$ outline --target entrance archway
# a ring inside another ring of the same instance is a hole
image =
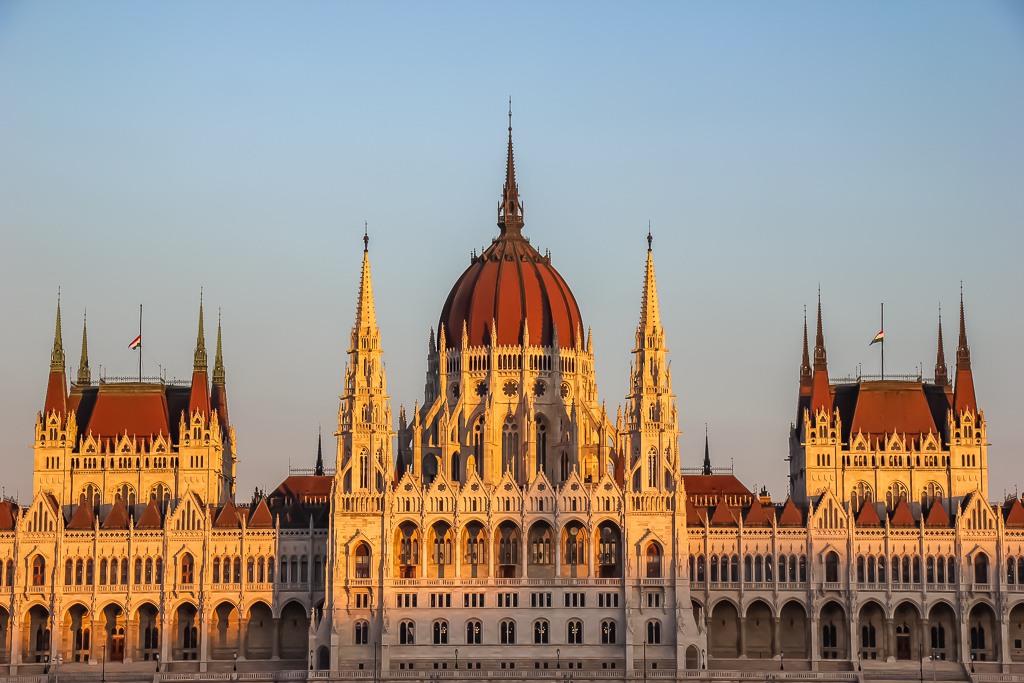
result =
[[[274,633],[272,612],[269,606],[262,602],[258,602],[249,607],[245,649],[247,659],[271,659],[272,655]]]
[[[738,658],[739,654],[738,640],[739,634],[739,617],[736,607],[727,600],[721,600],[713,607],[708,628],[708,643],[710,656],[717,658]]]
[[[1013,607],[1010,612],[1008,627],[1009,632],[1010,660],[1016,662],[1020,662],[1024,661],[1024,602]]]
[[[144,603],[138,608],[136,618],[138,625],[138,649],[139,655],[143,661],[154,661],[158,659],[161,642],[159,610],[151,603]]]
[[[77,663],[86,662],[90,659],[92,640],[92,628],[90,615],[88,610],[84,605],[74,604],[69,608],[65,618],[63,631],[68,639],[66,647],[62,653],[65,657],[65,661]]]
[[[772,647],[772,611],[764,601],[758,600],[750,604],[747,609],[744,625],[746,631],[744,640],[745,654],[749,659],[768,659],[773,656]]]
[[[884,647],[886,622],[882,607],[876,602],[866,602],[861,609],[858,620],[857,646],[860,658],[865,661],[870,660],[884,659],[888,656]]]
[[[280,625],[280,655],[282,659],[296,659],[307,660],[307,647],[309,640],[309,618],[304,607],[299,603],[292,601],[285,605],[281,612]]]
[[[922,651],[920,640],[920,616],[915,606],[907,601],[898,605],[893,615],[895,638],[895,654],[897,659],[903,660],[923,658],[927,654]]]
[[[809,624],[807,613],[802,604],[796,601],[790,601],[784,605],[781,611],[778,627],[779,631],[780,655],[785,659],[807,659],[809,650]]]
[[[957,643],[959,634],[959,624],[951,607],[945,603],[938,603],[932,607],[929,613],[929,623],[930,653],[940,660],[958,661],[959,648]]]
[[[969,621],[970,656],[975,661],[995,661],[998,655],[996,642],[999,635],[996,625],[995,615],[991,607],[984,603],[978,603],[970,610]]]
[[[123,609],[117,604],[108,604],[103,611],[103,641],[106,645],[106,660],[112,662],[123,661],[125,654],[125,617]]]
[[[846,659],[850,656],[847,650],[849,639],[846,631],[848,620],[843,607],[834,601],[830,601],[822,608],[819,619],[820,637],[819,645],[822,659]]]

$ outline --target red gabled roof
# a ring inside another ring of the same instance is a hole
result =
[[[759,500],[755,498],[744,520],[744,526],[759,527],[771,526],[771,521],[764,508],[761,504]]]
[[[100,527],[104,530],[128,530],[128,511],[123,501],[119,497],[113,505],[110,511]]]
[[[861,382],[851,425],[851,434],[861,433],[876,437],[886,434],[898,433],[916,437],[920,434],[941,433],[935,423],[921,382],[894,381],[887,380],[883,381]]]
[[[191,389],[189,408],[189,416],[193,415],[197,410],[206,417],[209,418],[211,412],[210,407],[210,391],[207,373],[204,369],[196,369],[193,374]]]
[[[1005,524],[1007,527],[1018,528],[1024,528],[1024,507],[1019,499],[1015,498],[1010,506],[1006,509]]]
[[[284,480],[277,488],[272,495],[291,499],[300,503],[326,503],[329,499],[334,478],[330,476],[292,475]]]
[[[213,524],[213,528],[222,529],[235,529],[240,528],[240,524],[238,512],[233,502],[230,499],[221,509]]]
[[[143,530],[160,530],[163,526],[163,517],[156,499],[152,499],[140,517],[136,525],[136,529]]]
[[[863,503],[859,513],[856,518],[855,523],[857,527],[881,526],[881,520],[878,515],[876,510],[875,505],[872,501],[868,500]]]
[[[684,484],[688,495],[706,495],[715,494],[722,495],[753,496],[750,490],[733,475],[719,474],[721,475],[683,475]]]
[[[890,519],[890,525],[898,527],[915,527],[917,523],[913,516],[905,499],[901,497]]]
[[[702,510],[694,506],[691,499],[687,496],[686,503],[686,508],[687,526],[703,526],[706,520],[706,513]]]
[[[151,436],[159,434],[170,435],[167,398],[162,385],[131,383],[129,384],[101,384],[88,425],[83,427],[83,433],[90,433],[97,437],[115,437],[126,433],[130,436]]]
[[[17,509],[14,502],[4,500],[0,502],[0,531],[11,531],[15,529],[17,513]]]
[[[82,504],[78,505],[71,518],[67,526],[67,530],[93,530],[95,522],[95,515],[91,501],[87,499]]]
[[[948,528],[950,525],[950,518],[943,506],[940,499],[936,498],[929,511],[924,524],[929,527],[943,527]]]
[[[68,395],[65,374],[63,370],[50,370],[44,403],[44,417],[55,411],[62,416],[66,415]]]
[[[712,526],[737,526],[736,519],[723,497],[719,502],[715,509],[710,521]]]
[[[254,506],[250,510],[250,515],[247,524],[247,528],[274,528],[274,522],[265,498],[263,498]]]
[[[801,512],[797,507],[791,498],[787,498],[787,500],[783,507],[783,511],[778,518],[778,526],[783,527],[800,527],[804,526],[803,516]]]

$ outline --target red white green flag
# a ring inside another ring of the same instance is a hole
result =
[[[129,344],[129,348],[133,350],[141,347],[142,340],[141,333]]]
[[[880,343],[884,341],[884,330],[880,330],[869,344],[869,346],[876,343]]]

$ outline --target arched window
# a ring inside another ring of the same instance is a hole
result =
[[[156,501],[162,510],[166,511],[171,498],[170,489],[162,482],[154,485],[150,491],[150,501]]]
[[[563,563],[569,565],[581,565],[587,563],[586,556],[586,534],[583,528],[579,525],[574,523],[570,523],[566,530],[565,553],[564,551]]]
[[[900,482],[893,482],[889,487],[886,494],[886,506],[889,511],[893,511],[901,499],[906,499],[909,497],[907,487]]]
[[[370,470],[368,458],[368,452],[365,448],[361,450],[359,457],[359,474],[360,488],[365,489],[369,489],[370,474]]]
[[[652,620],[647,622],[646,628],[647,632],[647,645],[657,645],[661,643],[661,622],[656,620]]]
[[[936,500],[941,500],[943,496],[943,491],[940,485],[935,482],[928,482],[923,489],[921,496],[922,511],[925,512],[933,505]]]
[[[499,634],[501,644],[515,644],[516,640],[516,631],[515,622],[512,620],[502,620],[499,624]]]
[[[473,430],[472,444],[473,448],[473,455],[478,476],[483,474],[483,439],[482,434],[484,421],[482,416],[475,424]]]
[[[516,465],[518,460],[519,446],[519,437],[518,426],[511,415],[505,421],[502,428],[502,440],[501,444],[502,460],[502,472],[510,472],[513,477],[517,477],[518,473],[516,469]]]
[[[123,484],[116,490],[115,497],[119,499],[130,509],[136,504],[136,494],[134,488],[127,484]]]
[[[32,586],[41,586],[45,585],[45,559],[40,555],[36,555],[33,560],[32,565]]]
[[[956,583],[956,565],[954,557],[951,556],[947,558],[947,582],[951,584]]]
[[[246,579],[248,583],[254,583],[256,580],[255,562],[255,558],[251,557],[248,557],[246,563]]]
[[[601,640],[602,644],[616,644],[616,622],[613,620],[605,620],[601,622]]]
[[[711,556],[710,569],[710,582],[717,582],[720,580],[719,575],[719,560],[718,556]]]
[[[989,584],[989,572],[988,567],[989,563],[987,555],[984,553],[979,552],[974,559],[975,576],[974,580],[975,584]]]
[[[857,583],[864,583],[866,579],[865,568],[866,570],[865,559],[863,556],[858,556],[856,565],[857,579]]]
[[[192,555],[186,552],[181,558],[180,567],[180,576],[179,583],[184,584],[192,584],[194,581],[194,561]],[[112,584],[117,582],[112,575],[111,582]],[[116,566],[116,562],[112,566]]]
[[[744,558],[744,569],[743,580],[746,582],[751,582],[753,579],[753,561],[751,555],[746,555]]]
[[[577,619],[572,619],[567,624],[567,644],[583,644],[583,622]]]
[[[834,551],[830,551],[825,559],[825,581],[829,583],[834,583],[839,581],[839,555]]]
[[[450,480],[454,482],[457,481],[461,481],[461,458],[459,452],[455,451],[452,456],[451,463],[451,475]]]
[[[536,450],[535,454],[536,464],[536,470],[538,473],[547,472],[547,426],[546,421],[539,413],[536,420]]]
[[[647,578],[661,578],[662,574],[662,554],[660,546],[656,543],[651,542],[647,547],[646,552],[646,574]]]
[[[549,644],[549,623],[545,620],[539,620],[533,623],[534,644]]]
[[[448,625],[446,621],[440,620],[434,622],[432,630],[433,632],[433,644],[437,645],[448,644]]]
[[[415,644],[415,627],[414,622],[408,620],[400,622],[399,633],[399,638],[400,644],[407,645],[411,645]]]
[[[648,488],[659,488],[660,484],[660,468],[657,448],[651,447],[648,453],[647,460]]]
[[[731,582],[739,582],[740,578],[739,569],[739,555],[733,555],[730,562],[731,570]]]
[[[221,561],[220,557],[214,557],[213,561],[212,578],[212,583],[216,584],[220,583],[221,571]]]
[[[466,623],[466,643],[470,645],[480,645],[482,642],[482,625],[480,621],[476,620],[471,620]]]
[[[853,488],[850,495],[851,505],[851,511],[855,513],[859,512],[865,502],[869,502],[873,501],[873,492],[871,487],[865,482],[858,482]]]
[[[74,561],[70,558],[65,561],[65,574],[64,583],[67,587],[73,585],[74,581]]]
[[[365,579],[370,578],[370,566],[371,556],[369,546],[365,543],[361,543],[356,547],[355,554],[355,578],[360,579]]]
[[[101,504],[101,500],[99,488],[95,484],[89,483],[83,487],[80,497],[80,504],[90,503],[97,512]]]
[[[134,585],[141,585],[143,581],[143,562],[142,558],[136,558],[134,565]]]
[[[926,581],[929,585],[935,583],[935,559],[932,555],[926,558]]]
[[[560,478],[561,482],[565,482],[569,478],[571,469],[570,468],[570,461],[568,453],[569,452],[563,451],[560,458]]]
[[[354,629],[355,645],[367,645],[369,642],[369,625],[367,621],[362,620],[356,622]]]

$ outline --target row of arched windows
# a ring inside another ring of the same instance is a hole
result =
[[[807,578],[807,565],[806,556],[781,554],[776,558],[771,555],[746,555],[743,560],[743,572],[741,580],[739,555],[712,555],[709,564],[703,555],[690,556],[689,560],[691,581],[703,582],[707,580],[714,582],[772,582],[777,575],[779,582],[805,582]]]
[[[242,580],[242,566],[241,557],[217,557],[213,558],[212,584],[240,584]],[[274,582],[275,566],[275,561],[274,557],[266,558],[261,556],[247,558],[246,563],[245,579],[247,583],[270,583]]]
[[[129,558],[100,558],[98,562],[98,573],[96,569],[96,561],[92,558],[73,559],[68,558],[65,563],[64,585],[128,585],[131,581],[132,585],[146,585],[162,583],[163,563],[161,558],[136,558],[134,562],[134,576],[129,574]]]
[[[517,622],[512,619],[502,619],[498,625],[498,639],[501,645],[516,645],[518,636]],[[449,645],[450,628],[446,620],[438,620],[431,623],[430,642],[435,645]],[[580,619],[570,619],[566,624],[565,644],[584,644],[584,625]],[[474,619],[466,622],[465,629],[465,645],[483,645],[483,623],[479,620]],[[539,619],[532,623],[532,644],[548,644],[550,640],[551,628],[547,619]],[[617,644],[617,624],[615,620],[607,619],[600,623],[600,643],[607,645]],[[403,645],[416,645],[416,623],[411,620],[404,620],[399,625],[399,643]],[[662,635],[661,623],[657,620],[649,620],[646,625],[647,644],[660,644]],[[354,640],[357,645],[369,644],[369,623],[362,619],[354,624]]]

